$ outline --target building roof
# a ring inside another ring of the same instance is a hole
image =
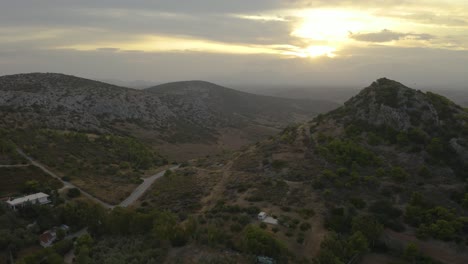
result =
[[[257,215],[261,216],[265,216],[266,214],[266,212],[261,212]]]
[[[40,242],[46,244],[56,239],[56,237],[55,233],[54,233],[50,231],[47,231],[45,232],[39,236],[39,238]]]
[[[7,203],[13,206],[25,203],[25,202],[37,200],[42,198],[46,198],[50,196],[46,194],[41,192],[39,193],[38,193],[22,197],[7,201]]]

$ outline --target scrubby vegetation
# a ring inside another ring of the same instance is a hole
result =
[[[167,164],[167,160],[156,153],[137,140],[132,138],[112,135],[92,135],[83,133],[46,130],[18,130],[8,136],[25,152],[36,160],[49,167],[67,181],[71,181],[91,193],[108,202],[115,203],[124,197],[128,189],[141,182],[141,178],[146,170]],[[112,184],[117,192],[113,192],[109,189],[99,188],[102,184]]]
[[[169,261],[174,252],[180,253],[190,249],[218,254],[218,258],[208,263],[235,263],[234,259],[228,261],[224,254],[231,254],[243,258],[243,263],[254,262],[257,256],[273,259],[277,263],[312,263],[323,264],[358,263],[370,255],[387,256],[390,263],[438,263],[435,259],[446,260],[435,249],[443,248],[445,255],[453,255],[461,259],[468,246],[468,191],[463,153],[467,146],[462,128],[466,123],[463,110],[442,97],[408,89],[387,79],[381,79],[337,110],[317,118],[310,123],[286,128],[282,133],[232,154],[229,158],[211,157],[188,162],[177,171],[166,173],[143,198],[138,209],[115,208],[111,211],[74,199],[50,212],[42,212],[49,223],[66,223],[77,229],[88,227],[90,235],[77,240],[74,250],[79,260],[89,263],[145,263]],[[85,136],[67,133],[57,136],[72,138],[56,140],[55,136],[43,131],[38,142],[46,142],[49,137],[65,144],[92,141],[102,152],[105,146],[113,152],[129,152],[127,156],[111,155],[104,158],[125,160],[125,164],[118,164],[117,172],[140,172],[156,164],[145,165],[149,154],[129,138]],[[278,221],[277,225],[260,221],[256,217],[260,211],[267,212],[271,221]],[[83,158],[76,164],[87,164],[87,160]],[[26,148],[29,153],[34,154],[34,148]],[[51,144],[53,152],[60,148]],[[37,223],[45,227],[46,220]]]
[[[33,166],[26,166],[28,167],[4,168],[0,168],[0,196],[14,196],[34,193],[41,192],[50,193],[51,191],[61,187],[62,183],[46,174],[38,168]]]
[[[181,170],[174,172],[167,171],[165,176],[154,183],[150,191],[145,195],[144,202],[145,207],[151,207],[163,210],[169,210],[175,213],[184,215],[194,212],[201,207],[200,199],[204,193],[208,183],[199,182],[194,171],[190,169],[181,169]]]
[[[10,165],[25,164],[26,160],[17,153],[15,144],[12,142],[8,136],[8,133],[4,130],[0,130],[0,165]]]

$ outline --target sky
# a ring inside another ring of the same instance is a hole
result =
[[[157,83],[185,80],[206,80],[226,85],[303,86],[354,86],[367,85],[379,77],[388,77],[416,87],[428,86],[441,88],[468,87],[468,0],[359,0],[351,1],[329,0],[154,0],[78,0],[0,0],[0,75],[30,72],[59,72],[93,79],[130,81],[139,80]]]

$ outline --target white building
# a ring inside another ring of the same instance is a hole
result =
[[[276,225],[278,224],[278,220],[273,217],[269,216],[268,215],[266,212],[260,212],[257,217],[259,218],[257,219],[265,223],[269,224]]]
[[[28,204],[41,204],[41,205],[50,203],[51,201],[47,198],[50,196],[44,193],[40,192],[41,193],[38,193],[22,197],[11,200],[8,200],[7,203],[11,208],[15,210],[18,208],[23,207]]]
[[[267,216],[266,212],[260,212],[258,215],[258,220],[264,220]]]

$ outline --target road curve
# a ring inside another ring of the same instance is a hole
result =
[[[154,181],[163,176],[167,170],[164,170],[150,177],[146,178],[143,178],[144,182],[137,187],[126,199],[119,204],[119,206],[123,207],[127,207],[137,201],[151,186],[154,182]],[[171,171],[176,169],[179,168],[179,165],[169,168]]]
[[[46,173],[55,178],[64,184],[64,187],[61,189],[68,188],[75,188],[80,190],[83,195],[109,209],[112,209],[116,206],[105,202],[101,200],[71,183],[66,181],[63,181],[62,178],[48,169],[43,165],[24,153],[21,149],[17,149],[18,153],[25,158],[33,165],[37,167]],[[122,207],[127,207],[131,205],[135,202],[150,188],[154,181],[163,176],[167,170],[164,170],[150,177],[143,179],[143,183],[138,186],[127,198],[118,205]],[[169,168],[171,171],[179,168],[179,165]]]
[[[43,165],[40,163],[36,161],[26,154],[20,149],[17,149],[17,152],[22,156],[28,160],[31,164],[37,167],[46,173],[55,178],[64,184],[64,187],[61,189],[68,188],[75,188],[80,190],[80,191],[83,195],[100,204],[104,207],[107,208],[112,209],[114,206],[107,203],[93,196],[87,192],[83,190],[77,186],[69,182],[61,180],[63,179],[48,169]]]

